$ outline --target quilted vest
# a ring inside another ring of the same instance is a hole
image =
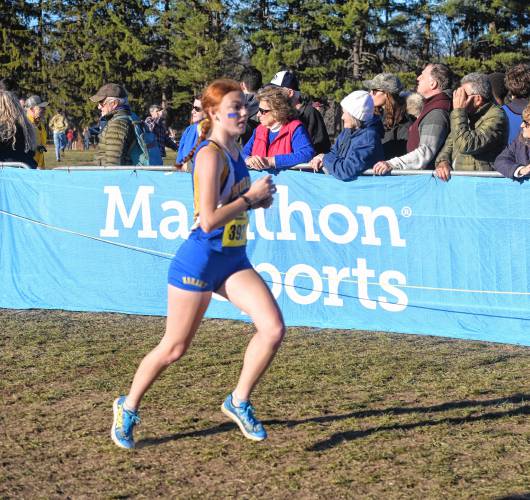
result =
[[[419,126],[424,117],[431,111],[435,109],[443,109],[450,113],[452,106],[452,100],[443,92],[442,92],[426,100],[420,114],[416,120],[410,127],[408,131],[407,152],[410,152],[416,149],[419,145],[420,137],[419,130]]]
[[[253,156],[270,157],[282,154],[287,154],[292,153],[292,138],[296,128],[302,125],[302,122],[298,120],[293,120],[282,126],[277,135],[270,144],[268,143],[269,135],[269,129],[260,124],[256,129],[256,133],[251,153]]]

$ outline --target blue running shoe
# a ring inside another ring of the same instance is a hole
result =
[[[112,439],[117,446],[127,449],[131,449],[135,447],[135,444],[133,436],[133,429],[135,425],[140,423],[140,419],[137,412],[130,411],[124,408],[126,396],[121,396],[114,401],[113,410],[114,417],[111,432]]]
[[[236,423],[246,438],[256,441],[261,441],[267,438],[267,434],[261,422],[254,416],[254,409],[249,402],[242,403],[242,406],[234,406],[231,393],[226,398],[221,407],[222,412]]]

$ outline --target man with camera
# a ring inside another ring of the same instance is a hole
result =
[[[442,149],[436,158],[434,175],[443,180],[449,180],[451,170],[480,171],[486,171],[493,170],[493,165],[496,158],[506,146],[508,130],[506,116],[501,108],[494,104],[490,81],[485,74],[477,73],[470,73],[461,80],[461,86],[454,91],[453,98],[453,110],[450,115],[451,131]]]

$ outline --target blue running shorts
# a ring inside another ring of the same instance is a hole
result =
[[[220,252],[212,250],[208,245],[194,239],[188,239],[180,247],[171,262],[168,273],[168,283],[178,288],[191,291],[217,291],[228,277],[239,271],[252,268],[252,265],[248,259],[245,247],[230,248]]]

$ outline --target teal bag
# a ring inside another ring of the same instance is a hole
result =
[[[159,166],[163,165],[163,161],[155,134],[147,129],[147,128],[137,115],[132,114],[130,115],[122,115],[116,116],[116,119],[125,119],[130,121],[134,127],[135,135],[135,139],[132,143],[129,150],[129,155],[133,165],[142,166]]]

